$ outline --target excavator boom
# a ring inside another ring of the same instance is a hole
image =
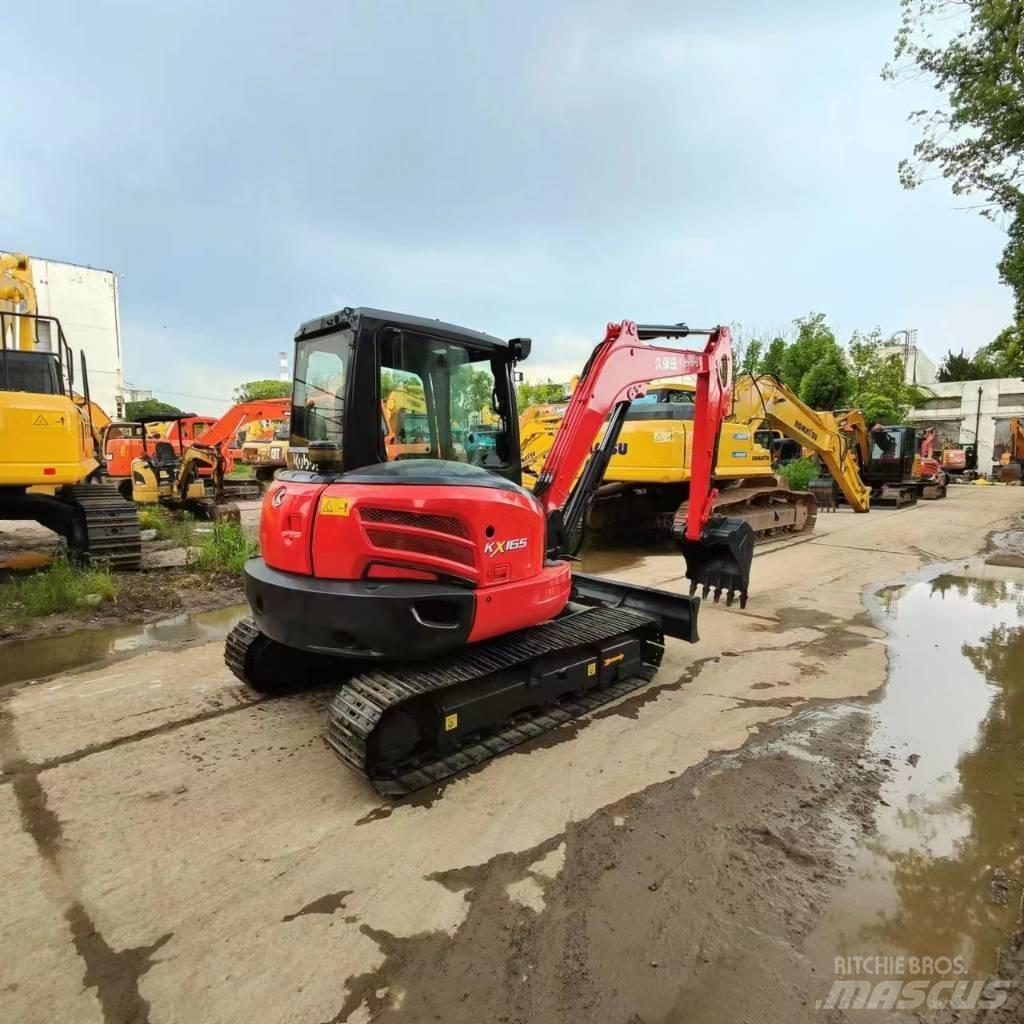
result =
[[[565,554],[566,538],[579,528],[588,505],[605,472],[630,403],[645,394],[649,383],[662,377],[690,375],[697,377],[690,501],[685,536],[680,540],[693,593],[702,584],[705,594],[714,589],[716,601],[723,591],[731,605],[735,591],[745,607],[754,536],[747,523],[710,515],[717,492],[712,483],[719,429],[727,411],[732,383],[732,359],[729,328],[691,329],[684,325],[662,326],[611,323],[585,366],[543,466],[533,493],[543,505],[549,524],[549,556]],[[682,338],[694,334],[708,337],[703,353],[648,345],[646,341],[661,338]],[[582,468],[607,417],[608,425],[601,440],[578,480]]]
[[[733,389],[732,419],[753,425],[765,421],[773,428],[812,451],[820,458],[839,486],[849,505],[857,512],[866,512],[870,510],[871,490],[861,478],[858,457],[866,464],[870,453],[870,440],[863,417],[857,410],[836,414],[813,411],[778,379],[770,375],[741,374],[737,379]]]

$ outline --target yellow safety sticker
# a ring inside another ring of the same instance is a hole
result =
[[[592,676],[596,675],[597,669],[596,662],[590,662],[587,667],[587,675]]]
[[[33,425],[38,426],[48,426],[48,422],[42,414],[38,414],[33,423]]]
[[[670,443],[674,438],[674,432],[670,431],[658,431],[653,433],[653,443]]]
[[[458,726],[458,713],[453,713],[445,716],[444,727],[445,731],[450,731],[455,730]]]
[[[604,664],[606,667],[620,661],[624,660],[624,653],[619,653],[604,660]]]
[[[320,503],[319,510],[321,514],[329,516],[349,516],[352,503],[352,499],[328,496],[322,499]]]

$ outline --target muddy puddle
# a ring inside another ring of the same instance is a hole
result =
[[[0,668],[0,687],[76,669],[100,661],[135,654],[152,648],[222,638],[247,611],[247,605],[238,604],[195,613],[184,613],[155,622],[81,630],[51,637],[36,637],[8,643],[3,646]]]
[[[883,788],[874,834],[857,836],[852,875],[835,897],[806,945],[822,976],[835,977],[835,957],[889,957],[877,975],[982,977],[998,968],[999,954],[1018,923],[1024,871],[1024,572],[974,564],[929,580],[886,588],[876,594],[876,620],[890,635],[890,668],[886,689],[873,709],[876,719],[869,745],[875,759],[891,762],[891,778]]]

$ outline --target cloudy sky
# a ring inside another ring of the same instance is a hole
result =
[[[985,343],[1009,320],[1011,303],[995,272],[1003,236],[938,182],[910,194],[899,188],[895,166],[916,138],[905,113],[930,101],[921,86],[892,86],[879,79],[898,20],[898,0],[732,0],[488,2],[469,0],[251,0],[239,4],[212,0],[52,0],[24,5],[5,28],[5,146],[0,172],[4,206],[2,247],[119,271],[126,377],[170,400],[202,410],[222,408],[236,382],[276,374],[278,356],[302,320],[345,305],[373,305],[536,339],[528,376],[569,376],[609,319],[740,323],[748,330],[779,330],[809,310],[825,311],[843,338],[854,328],[919,328],[921,346],[932,355]]]

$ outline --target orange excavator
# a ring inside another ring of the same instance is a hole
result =
[[[147,433],[147,426],[138,421],[112,421],[102,429],[102,446],[105,462],[105,477],[117,486],[124,497],[131,499],[131,464],[143,455],[147,442],[152,445],[158,440],[165,440],[171,445],[176,455],[180,457],[183,447],[200,438],[210,426],[216,423],[215,418],[187,414],[184,419],[173,418],[162,425],[170,428],[158,438]],[[159,426],[161,421],[152,421],[154,427]]]
[[[1000,457],[1000,462],[992,468],[999,479],[1009,482],[1015,482],[1024,478],[1024,425],[1018,417],[1012,417],[1009,422],[1009,436],[1007,448]]]
[[[667,636],[697,642],[698,589],[746,605],[754,535],[748,523],[715,514],[712,476],[721,425],[729,411],[733,373],[729,329],[612,323],[586,363],[532,492],[523,489],[514,371],[532,348],[528,338],[505,340],[435,320],[351,307],[304,324],[296,334],[295,393],[289,469],[279,473],[265,496],[260,531],[262,557],[247,562],[243,582],[253,616],[237,625],[226,641],[225,659],[232,672],[255,689],[271,692],[334,679],[340,687],[331,705],[326,739],[339,756],[384,795],[399,796],[470,767],[644,685],[658,671]],[[651,380],[677,375],[696,376],[690,496],[682,547],[690,595],[577,573],[569,547],[611,458],[631,403],[644,395]],[[433,451],[389,456],[378,420],[384,367],[422,379]],[[467,365],[488,376],[496,431],[495,459],[484,468],[458,458],[459,392]],[[682,350],[653,342],[695,335],[705,342],[703,351]],[[331,398],[310,416],[301,399],[310,387]]]
[[[182,423],[190,422],[194,417],[171,418],[171,435],[177,434],[178,448],[166,437],[152,443],[143,430],[142,453],[131,465],[131,496],[138,503],[158,503],[174,510],[187,511],[206,518],[238,518],[234,501],[258,499],[262,493],[261,483],[254,479],[229,479],[234,462],[229,449],[239,429],[247,423],[267,419],[280,419],[290,413],[290,399],[282,398],[239,403],[203,430],[200,439],[187,439],[181,429]]]

